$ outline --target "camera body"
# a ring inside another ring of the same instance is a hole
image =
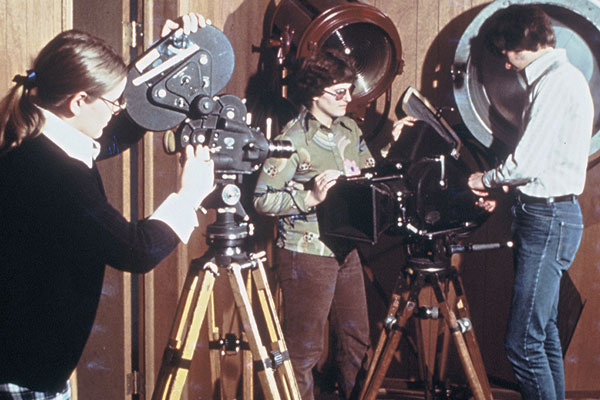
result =
[[[186,36],[181,29],[161,39],[137,59],[130,68],[124,95],[128,105],[126,111],[131,119],[140,126],[150,131],[166,131],[163,144],[166,152],[170,154],[181,152],[188,144],[209,146],[217,175],[229,175],[250,174],[257,170],[268,157],[289,157],[294,150],[290,142],[271,142],[257,129],[248,126],[246,122],[247,108],[242,100],[232,94],[216,95],[227,84],[233,72],[234,64],[234,54],[229,40],[220,30],[209,25]]]
[[[247,110],[244,103],[238,97],[231,95],[224,95],[217,97],[199,96],[194,99],[190,112],[190,117],[181,124],[175,134],[171,131],[165,135],[165,150],[169,153],[181,151],[188,145],[204,145],[209,147],[215,166],[215,172],[229,174],[249,174],[259,169],[263,162],[269,157],[289,157],[294,150],[290,142],[284,141],[270,141],[256,128],[249,127],[246,123]]]

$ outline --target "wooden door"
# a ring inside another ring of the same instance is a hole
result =
[[[74,395],[81,399],[131,399],[138,390],[138,375],[133,372],[136,368],[137,360],[135,355],[138,344],[136,326],[138,311],[135,275],[118,271],[107,266],[100,303],[93,329],[76,370],[76,378],[71,380],[74,387]],[[131,42],[130,0],[106,0],[102,1],[80,0],[73,0],[72,12],[73,16],[73,28],[91,33],[105,40],[128,62]],[[135,147],[118,156],[99,163],[99,167],[109,201],[129,219],[137,218],[137,157],[138,151]]]

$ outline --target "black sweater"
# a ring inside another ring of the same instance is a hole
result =
[[[40,135],[0,157],[0,383],[10,382],[38,391],[57,391],[62,387],[77,364],[92,327],[101,293],[105,263],[124,271],[144,273],[151,270],[179,244],[178,236],[165,224],[156,220],[128,221],[108,203],[96,165],[90,170],[84,163],[71,158],[44,136]],[[119,117],[104,132],[101,157],[115,155],[140,138],[143,133],[128,124],[125,117]]]

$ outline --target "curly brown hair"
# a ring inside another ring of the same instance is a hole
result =
[[[485,39],[486,45],[490,51],[497,54],[501,54],[505,51],[519,51],[526,50],[535,51],[542,47],[553,47],[557,44],[553,28],[549,17],[540,7],[532,5],[512,5],[495,13],[490,20],[490,28],[487,32]]]
[[[324,89],[335,84],[342,83],[352,83],[356,78],[356,64],[354,59],[339,51],[334,49],[323,49],[307,59],[302,60],[300,68],[294,75],[290,87],[290,91],[294,100],[298,103],[310,108],[313,98],[322,95]]]

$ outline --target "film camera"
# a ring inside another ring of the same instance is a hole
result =
[[[259,130],[249,127],[246,121],[247,110],[243,101],[234,95],[216,95],[229,82],[234,66],[234,55],[230,42],[221,31],[210,25],[188,35],[179,30],[160,40],[134,62],[128,73],[128,81],[124,94],[128,104],[127,112],[132,120],[145,129],[154,131],[175,130],[166,132],[164,143],[167,153],[179,152],[188,145],[202,144],[208,147],[215,165],[215,189],[203,202],[204,207],[216,209],[216,221],[206,226],[206,239],[209,249],[204,255],[191,261],[173,323],[169,340],[164,352],[152,399],[180,399],[197,343],[203,319],[212,305],[214,283],[221,268],[227,273],[232,293],[262,387],[268,398],[279,398],[279,388],[275,376],[276,372],[282,390],[291,388],[297,390],[290,361],[283,356],[287,353],[263,266],[265,252],[251,254],[246,251],[246,238],[253,234],[253,229],[241,203],[241,191],[239,187],[243,176],[255,172],[267,157],[289,157],[294,150],[289,142],[270,142]],[[268,342],[261,339],[247,287],[248,282],[260,282],[255,286],[261,304],[262,320],[270,327]],[[210,348],[228,350],[237,340],[228,335],[222,340],[212,340],[209,344]],[[267,343],[271,350],[269,354],[263,343]]]
[[[404,237],[410,242],[425,242],[456,235],[467,234],[482,224],[489,214],[476,204],[477,198],[466,184],[471,171],[484,169],[488,161],[471,144],[467,145],[449,125],[431,103],[415,89],[411,87],[403,94],[402,105],[404,112],[421,120],[416,126],[403,134],[390,150],[390,154],[383,164],[372,170],[363,170],[361,175],[341,179],[329,192],[326,201],[317,207],[317,212],[323,241],[334,251],[344,252],[348,247],[348,241],[375,244],[382,233],[386,232]]]
[[[220,174],[249,174],[257,170],[267,157],[289,157],[293,151],[290,143],[269,141],[259,130],[248,126],[246,122],[247,109],[243,101],[238,97],[228,94],[217,96],[232,76],[235,61],[232,46],[222,31],[210,25],[186,36],[181,29],[160,40],[134,62],[128,73],[128,81],[124,94],[128,104],[127,112],[134,122],[147,130],[156,131],[170,130],[177,127],[176,131],[167,131],[164,138],[164,146],[167,153],[179,153],[187,144],[202,144],[210,147],[218,183]]]
[[[217,187],[203,202],[204,207],[224,211],[217,213],[217,221],[207,227],[207,243],[218,249],[217,253],[230,254],[232,249],[240,249],[253,230],[243,206],[241,189],[242,177],[256,171],[268,157],[289,157],[294,150],[290,142],[269,140],[257,129],[248,126],[246,122],[247,110],[243,100],[231,94],[216,95],[225,87],[232,75],[235,61],[232,46],[223,32],[210,25],[186,36],[181,29],[158,41],[133,63],[128,73],[128,81],[124,94],[128,106],[126,110],[131,119],[140,126],[151,131],[166,131],[163,143],[166,152],[171,154],[179,152],[189,144],[194,145],[201,144],[209,147],[215,167],[215,182]]]

